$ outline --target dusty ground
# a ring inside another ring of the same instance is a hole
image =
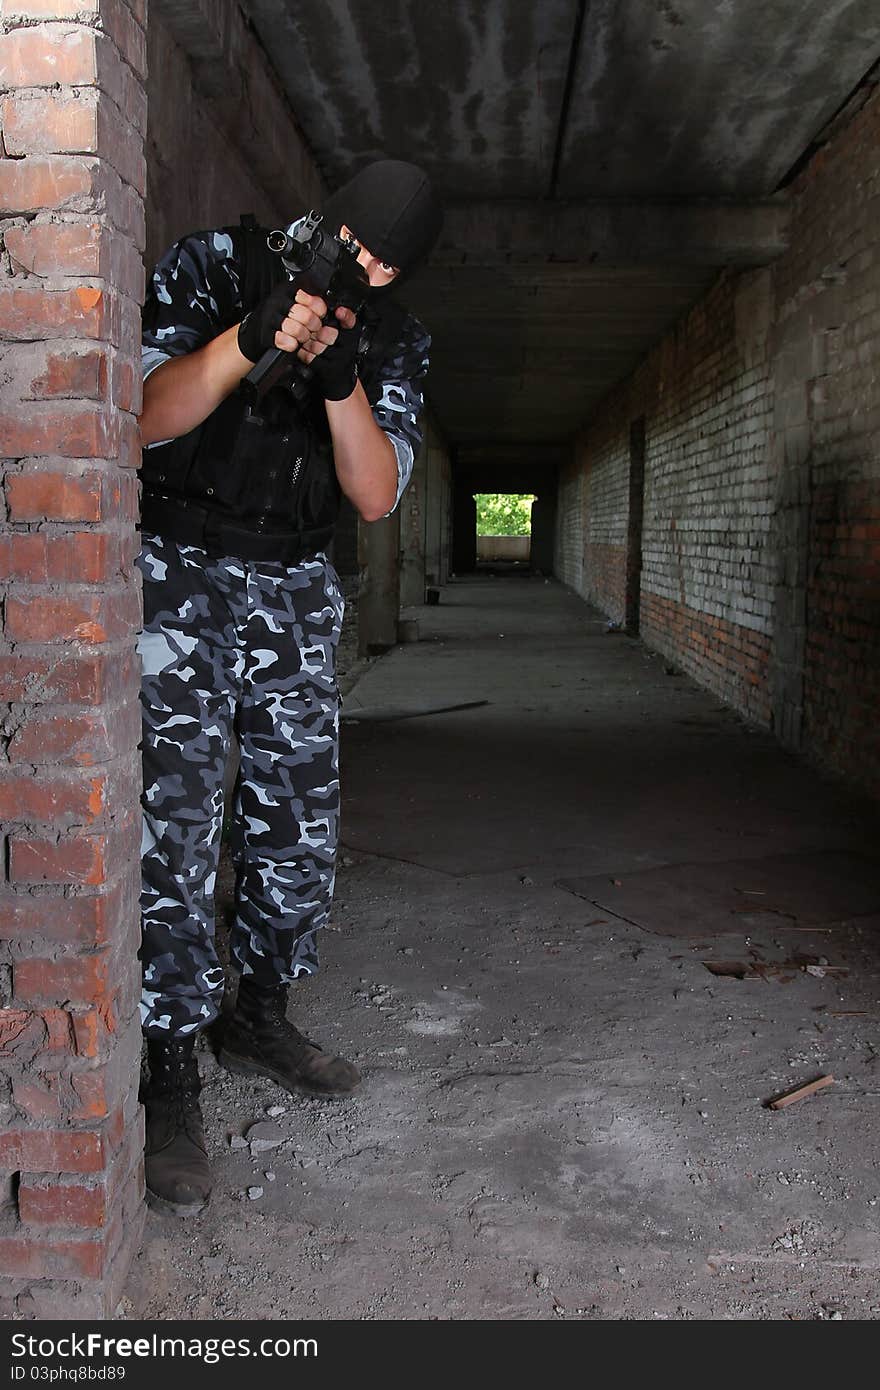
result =
[[[880,1172],[877,1165],[880,886],[876,810],[779,749],[553,582],[483,578],[447,586],[438,607],[417,610],[422,640],[362,666],[344,707],[344,855],[322,974],[298,987],[290,1016],[325,1045],[357,1057],[366,1077],[359,1095],[343,1103],[308,1100],[224,1074],[206,1045],[204,1106],[217,1186],[208,1212],[185,1223],[151,1214],[119,1315],[131,1318],[592,1319],[875,1319],[880,1311]],[[834,1074],[833,1086],[778,1113],[763,1102],[820,1074]],[[262,1149],[242,1138],[260,1120]]]

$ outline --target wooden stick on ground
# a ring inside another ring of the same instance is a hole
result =
[[[833,1083],[834,1079],[832,1075],[824,1075],[806,1084],[799,1086],[788,1092],[783,1093],[768,1103],[769,1108],[776,1110],[784,1108],[824,1088]]]

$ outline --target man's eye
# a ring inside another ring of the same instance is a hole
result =
[[[398,272],[397,267],[393,266],[386,262],[383,261],[379,263],[381,271],[389,275],[396,276]]]

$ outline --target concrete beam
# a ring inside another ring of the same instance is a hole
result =
[[[441,239],[431,259],[431,265],[493,266],[530,263],[623,264],[644,262],[656,265],[755,266],[769,263],[788,249],[788,207],[783,199],[741,204],[709,202],[612,202],[580,201],[557,204],[515,200],[462,202],[448,205]]]
[[[542,468],[562,466],[570,461],[572,456],[571,444],[520,442],[515,445],[492,443],[469,444],[460,446],[456,453],[456,475],[465,469],[500,466],[526,469],[537,466]]]

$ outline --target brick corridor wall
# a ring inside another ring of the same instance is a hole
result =
[[[585,477],[580,461],[576,459],[572,464],[565,465],[560,469],[554,553],[554,570],[557,576],[579,592],[584,593],[583,579],[584,559],[584,529],[583,500]]]
[[[827,764],[852,776],[880,796],[880,244],[880,88],[874,94],[836,139],[827,145],[791,188],[797,237],[777,272],[778,315],[787,323],[803,321],[804,399],[810,452],[804,525],[808,538],[803,601],[803,745]]]
[[[770,538],[773,488],[769,460],[769,422],[772,406],[768,336],[769,277],[764,271],[737,277],[724,275],[633,376],[614,391],[578,441],[577,458],[585,493],[583,580],[577,585],[571,565],[559,575],[615,621],[623,621],[625,612],[631,421],[646,416],[646,458],[643,520],[640,631],[644,639],[725,700],[762,723],[769,718],[766,691],[754,677],[767,669],[773,568]]]
[[[592,599],[614,622],[623,622],[625,617],[628,502],[628,434],[622,440],[613,434],[607,439],[596,439],[591,456],[591,466],[585,478],[585,498],[584,577]]]
[[[880,98],[875,87],[860,110],[808,164],[789,191],[792,213],[790,250],[770,269],[725,274],[632,375],[606,398],[577,441],[576,464],[561,486],[557,574],[615,620],[622,618],[621,574],[625,573],[630,424],[644,414],[647,429],[640,629],[645,640],[750,719],[773,729],[784,741],[874,790],[880,790],[880,736],[876,714],[880,689],[880,266],[876,250],[880,155]],[[566,517],[580,477],[585,505]]]
[[[769,716],[766,687],[754,681],[756,670],[766,672],[770,636],[774,565],[771,540],[773,497],[769,426],[773,397],[766,315],[770,285],[766,272],[737,277],[724,275],[688,316],[680,332],[664,345],[657,368],[656,393],[648,421],[642,584],[642,635],[647,642],[672,658],[715,693],[755,721],[767,723]]]
[[[0,1225],[0,1312],[11,1318],[110,1317],[142,1233],[142,1135],[136,1083],[142,1043],[138,1021],[139,737],[135,636],[141,620],[136,554],[140,312],[144,234],[145,2],[138,0],[5,0],[0,33],[0,453],[2,624],[0,632],[0,829],[5,841],[0,892],[0,1172],[4,1186]]]

